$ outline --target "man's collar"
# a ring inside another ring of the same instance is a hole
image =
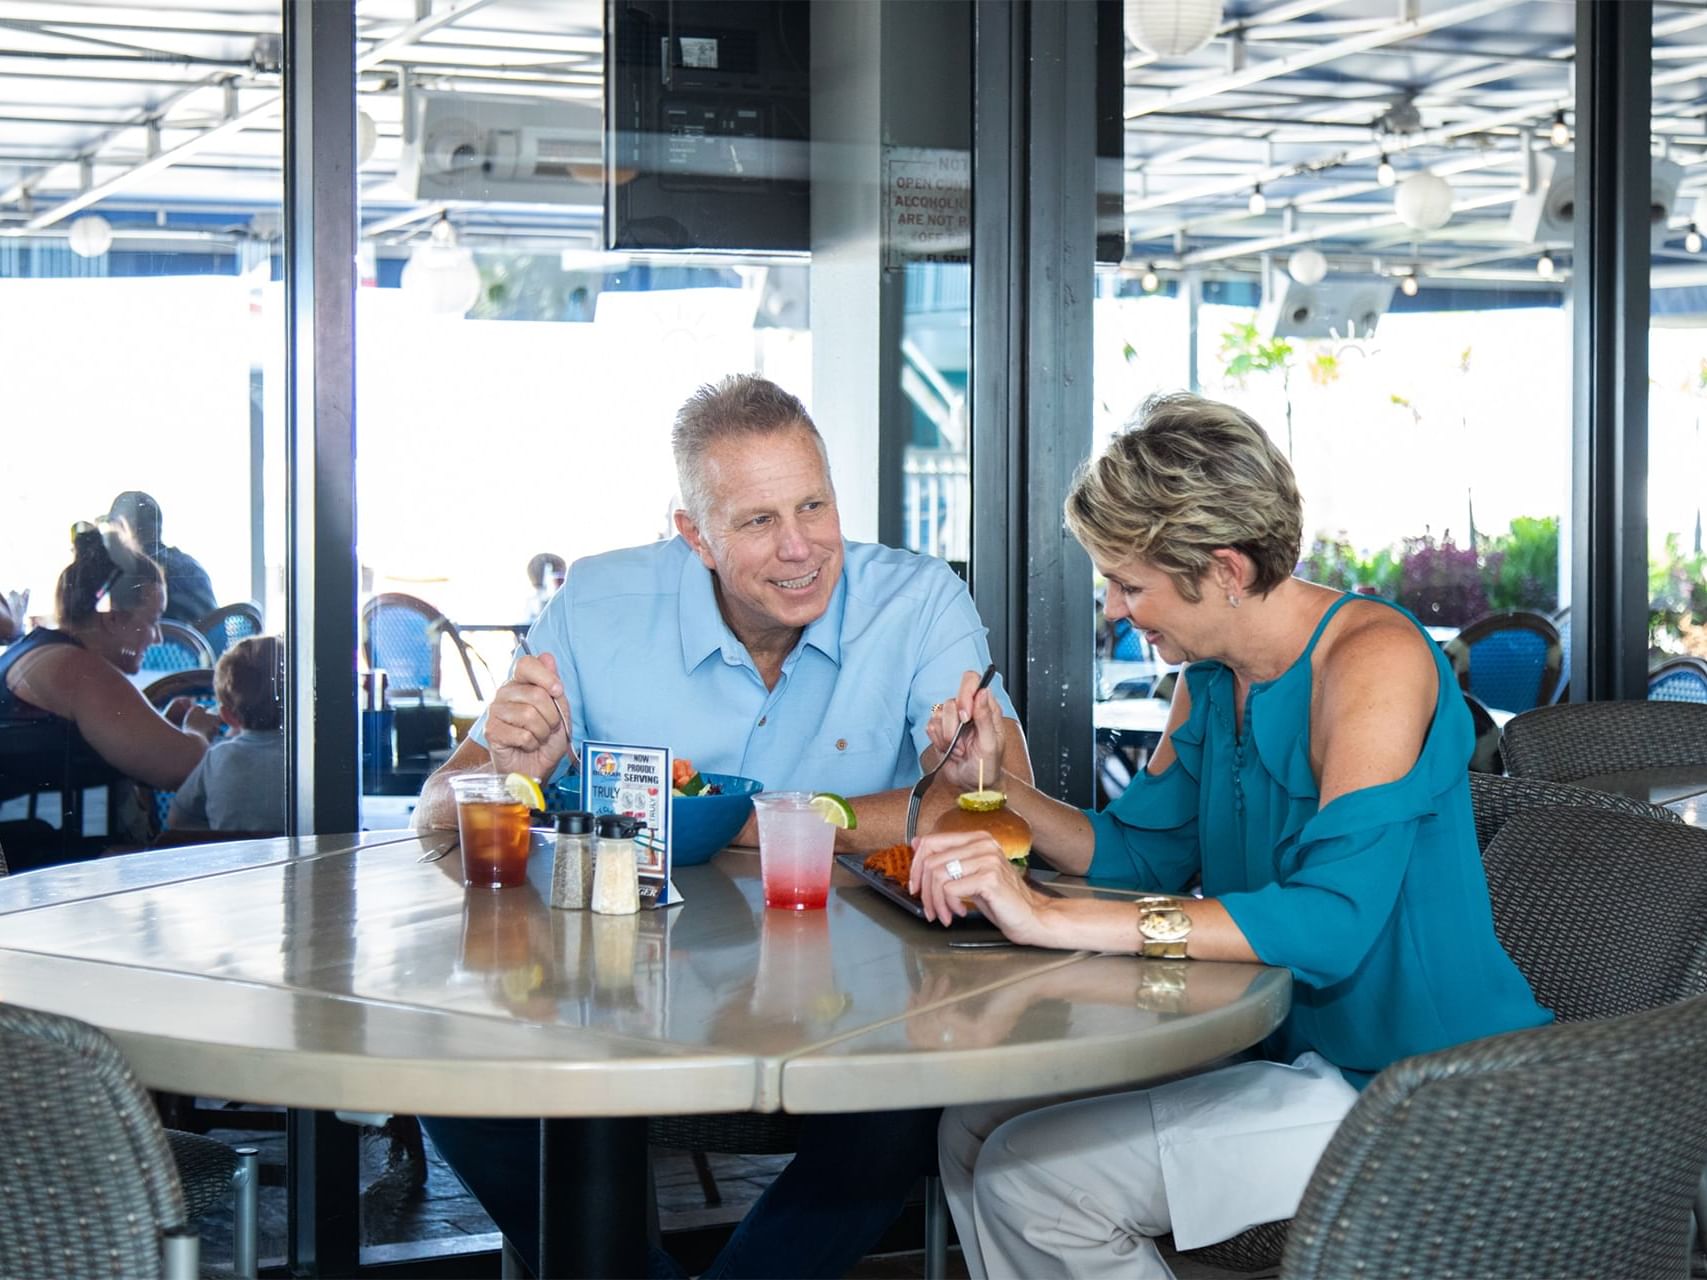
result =
[[[678,597],[682,656],[685,670],[693,671],[709,656],[727,649],[732,653],[746,652],[744,646],[723,618],[717,602],[713,574],[683,540],[684,555]],[[845,542],[842,568],[825,613],[805,629],[801,643],[812,646],[839,666],[841,650],[840,640],[846,600],[846,563]]]

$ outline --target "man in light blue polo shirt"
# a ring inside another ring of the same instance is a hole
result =
[[[422,791],[417,826],[455,826],[451,774],[493,768],[551,779],[568,767],[573,747],[558,711],[565,707],[574,740],[663,743],[704,770],[756,777],[769,789],[829,790],[853,797],[859,848],[877,848],[902,839],[908,787],[920,776],[934,703],[954,698],[964,673],[989,664],[986,631],[962,583],[940,560],[843,540],[823,442],[800,400],[762,378],[739,375],[699,390],[679,412],[672,437],[683,503],[674,516],[680,538],[580,560],[529,633],[535,658],[522,657],[469,736]],[[705,1276],[837,1276],[851,1267],[894,1220],[914,1179],[934,1158],[935,1111],[807,1117],[797,1155],[743,1221]],[[425,1120],[429,1134],[516,1245],[530,1255],[537,1239],[536,1128],[527,1122]],[[990,686],[1010,722],[1008,770],[1031,777],[1021,733],[999,683]],[[919,827],[953,800],[933,790]]]

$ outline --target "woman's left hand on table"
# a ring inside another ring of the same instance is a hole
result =
[[[916,841],[909,883],[910,890],[919,897],[927,920],[949,924],[975,907],[1013,942],[1030,943],[1039,937],[1044,900],[1027,886],[1022,871],[1005,856],[997,842],[985,832],[959,832],[928,835]]]

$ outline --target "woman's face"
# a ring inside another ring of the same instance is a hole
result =
[[[1111,622],[1125,617],[1143,636],[1163,662],[1173,664],[1198,660],[1207,652],[1204,645],[1211,619],[1203,601],[1189,602],[1180,593],[1172,577],[1142,559],[1134,558],[1114,564],[1097,562],[1098,570],[1107,581],[1105,616]]]
[[[160,584],[150,584],[143,591],[136,605],[129,610],[118,610],[102,615],[101,638],[102,656],[126,674],[133,675],[140,671],[144,651],[160,639],[159,623],[166,601],[164,589]]]

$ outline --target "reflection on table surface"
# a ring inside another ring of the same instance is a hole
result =
[[[1649,769],[1614,771],[1575,780],[1573,785],[1624,796],[1672,809],[1694,825],[1703,825],[1703,818],[1707,813],[1707,762],[1697,765]]]
[[[446,836],[375,835],[345,852],[275,840],[181,850],[152,869],[93,876],[72,867],[28,874],[4,887],[18,910],[0,931],[0,988],[7,998],[84,1017],[114,1033],[146,1083],[296,1105],[461,1114],[624,1114],[731,1109],[833,1111],[1017,1096],[1046,1089],[1103,1087],[1182,1070],[1257,1042],[1285,1016],[1289,977],[1258,965],[1182,964],[1025,949],[950,951],[947,930],[915,920],[841,872],[825,912],[765,911],[754,853],[726,851],[710,865],[676,871],[684,905],[622,918],[549,908],[550,854],[533,857],[527,887],[465,891],[457,855],[421,862]]]

